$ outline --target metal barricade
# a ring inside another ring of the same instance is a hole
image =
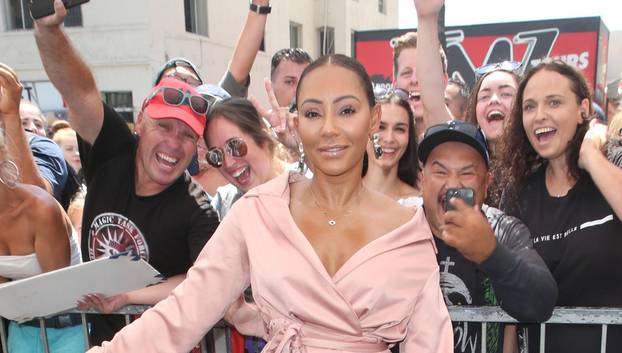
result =
[[[544,353],[546,324],[602,325],[601,348],[601,353],[606,353],[607,325],[622,325],[622,308],[611,308],[557,307],[548,321],[540,325],[540,353]],[[453,322],[470,322],[481,323],[483,333],[482,342],[486,342],[486,329],[488,323],[518,323],[498,306],[475,307],[465,306],[448,306],[449,313]],[[151,306],[144,305],[129,305],[112,314],[124,315],[126,324],[130,323],[132,315],[141,314]],[[225,353],[231,353],[230,334],[230,327],[222,320],[213,328],[223,330],[224,346]],[[67,313],[79,313],[82,317],[82,325],[86,347],[90,347],[88,329],[86,321],[86,314],[99,314],[92,310],[84,311],[76,310]],[[8,352],[7,345],[6,326],[3,320],[0,320],[0,339],[3,352]],[[49,353],[49,349],[45,327],[45,320],[40,317],[41,337],[45,353]],[[204,337],[199,344],[202,353],[214,353],[208,352],[206,342]],[[486,353],[486,345],[482,343],[481,352]],[[223,353],[222,350],[215,349],[219,353]]]

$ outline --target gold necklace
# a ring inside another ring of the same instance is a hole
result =
[[[319,205],[317,198],[311,186],[309,186],[309,189],[313,198],[314,203],[315,205],[320,211],[322,213],[328,218],[327,224],[332,227],[337,225],[337,218],[340,217],[347,217],[352,213],[352,209],[348,209],[344,211],[340,216],[334,217],[329,216],[329,213],[327,209]],[[362,187],[358,194],[359,202],[360,200],[360,195],[362,191]]]

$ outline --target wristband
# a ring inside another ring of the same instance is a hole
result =
[[[249,10],[258,14],[270,14],[271,12],[271,6],[269,5],[259,5],[252,3],[252,0],[251,1],[249,4]]]

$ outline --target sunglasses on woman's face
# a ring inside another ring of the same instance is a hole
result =
[[[206,154],[206,159],[209,164],[215,168],[219,168],[223,165],[224,161],[224,154],[226,153],[233,157],[244,157],[248,151],[248,147],[245,141],[238,137],[234,137],[227,140],[224,145],[224,151],[219,147],[213,147],[209,148]]]
[[[157,94],[161,94],[164,102],[167,104],[172,106],[189,105],[194,112],[200,115],[206,115],[210,107],[210,102],[200,95],[193,95],[189,92],[185,92],[179,89],[170,87],[160,87],[145,101],[144,105],[146,106],[147,102],[154,98]]]

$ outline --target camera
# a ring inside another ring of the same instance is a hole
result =
[[[29,6],[31,14],[34,19],[38,19],[55,13],[53,0],[29,0]],[[63,0],[63,3],[66,9],[78,6],[89,1],[90,0]]]
[[[454,206],[450,202],[451,198],[459,198],[463,200],[467,205],[473,206],[475,202],[474,197],[474,190],[471,188],[451,188],[447,190],[445,200],[445,211],[455,210]]]

